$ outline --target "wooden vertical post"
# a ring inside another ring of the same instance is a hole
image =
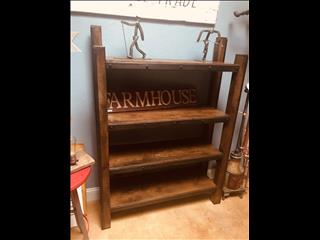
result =
[[[108,135],[108,126],[107,105],[106,98],[107,94],[106,63],[105,49],[102,45],[101,26],[91,26],[91,36],[93,68],[93,76],[95,101],[96,123],[97,147],[97,155],[100,163],[99,168],[100,190],[101,221],[101,225],[102,229],[110,228],[111,224],[110,192],[109,165],[109,158]]]
[[[101,26],[95,25],[91,25],[91,29],[90,27],[91,33],[91,45],[92,47],[97,46],[102,46],[102,39]]]
[[[217,109],[217,105],[218,101],[221,82],[222,74],[224,72],[218,71],[214,71],[216,72],[212,72],[211,83],[210,81],[209,101],[209,105]],[[220,62],[224,62],[227,44],[227,38],[223,37],[217,37],[216,40],[217,43],[214,48],[213,59],[213,61]],[[207,129],[208,137],[208,143],[212,143],[212,139],[214,126],[214,123],[212,123],[208,125],[208,131]]]
[[[236,55],[234,63],[239,65],[239,71],[233,73],[230,85],[228,99],[226,108],[226,112],[231,118],[225,123],[223,127],[221,140],[219,149],[224,153],[223,159],[218,162],[218,164],[215,176],[215,182],[217,186],[216,190],[211,197],[211,201],[215,204],[220,203],[221,199],[226,170],[230,152],[233,135],[237,116],[245,75],[248,59],[248,55]]]

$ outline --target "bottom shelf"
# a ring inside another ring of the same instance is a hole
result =
[[[212,180],[207,177],[205,172],[201,171],[194,167],[175,169],[174,170],[138,175],[122,177],[116,177],[111,179],[111,212],[113,213],[150,205],[193,196],[205,194],[211,195],[216,187]]]

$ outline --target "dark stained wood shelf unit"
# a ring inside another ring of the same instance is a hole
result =
[[[170,122],[172,123],[176,122],[193,121],[201,121],[224,122],[228,120],[228,115],[221,111],[211,107],[189,107],[191,108],[186,108],[166,109],[145,111],[127,112],[114,112],[108,113],[108,125],[111,129],[120,128],[122,126],[139,125],[149,124],[166,123]]]
[[[112,58],[106,57],[106,50],[103,44],[101,26],[92,25],[91,30],[91,38],[93,77],[95,104],[97,147],[97,159],[99,169],[101,225],[102,229],[111,228],[112,213],[119,212],[155,204],[198,195],[205,195],[209,197],[213,204],[219,204],[222,198],[226,172],[246,70],[248,55],[236,54],[233,63],[224,63],[227,46],[227,38],[217,36],[212,61],[140,59]],[[189,105],[177,104],[161,106],[136,107],[125,112],[108,112],[108,104],[112,104],[107,95],[113,92],[132,91],[146,91],[158,89],[190,89],[195,89],[195,100]],[[222,110],[217,110],[223,72],[232,72],[227,97],[226,107]],[[223,123],[219,146],[213,147],[213,132],[215,123]],[[207,175],[208,161],[218,159],[214,179],[209,179]]]
[[[224,154],[210,144],[198,143],[178,143],[170,142],[164,143],[160,143],[153,143],[128,146],[123,146],[110,149],[109,162],[110,173],[111,175],[115,174],[138,171],[142,171],[169,167],[187,164],[212,160],[220,160]]]
[[[138,69],[161,70],[159,69],[166,70],[209,70],[216,71],[233,72],[237,72],[239,68],[239,64],[230,64],[222,62],[214,61],[192,61],[180,60],[146,59],[138,59],[116,58],[107,58],[106,60],[107,68],[116,69]]]
[[[206,176],[190,168],[184,168],[182,169],[178,169],[174,171],[167,171],[150,174],[145,174],[132,177],[116,178],[111,179],[110,187],[111,197],[111,212],[113,213],[136,208],[155,204],[188,197],[207,194],[208,196],[213,193],[216,187],[213,181]]]

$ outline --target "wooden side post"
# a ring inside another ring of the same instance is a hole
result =
[[[230,117],[229,121],[224,123],[220,145],[219,149],[224,153],[223,159],[218,162],[218,164],[215,176],[215,182],[217,186],[216,190],[211,197],[211,201],[215,204],[220,204],[227,165],[227,162],[229,157],[233,135],[237,116],[245,75],[248,59],[248,55],[236,55],[234,63],[239,65],[239,71],[233,73],[230,85],[228,99],[226,108],[226,112]]]
[[[95,25],[91,25],[91,45],[92,47],[97,46],[102,46],[102,39],[101,26]]]
[[[210,85],[209,98],[209,105],[215,108],[217,108],[218,101],[221,82],[222,74],[224,72],[218,71],[211,72],[212,73]],[[227,38],[223,37],[217,37],[216,42],[218,43],[216,44],[215,44],[213,56],[213,61],[220,62],[224,62],[227,45]],[[214,123],[212,123],[208,125],[208,131],[207,129],[208,137],[208,143],[212,143],[212,139],[214,127]]]
[[[110,192],[109,165],[109,157],[108,136],[107,105],[106,98],[107,94],[106,71],[106,64],[105,49],[102,45],[101,26],[91,26],[91,36],[93,68],[93,76],[95,101],[96,123],[97,145],[97,153],[99,164],[100,193],[101,219],[101,225],[102,229],[110,228],[111,224]]]

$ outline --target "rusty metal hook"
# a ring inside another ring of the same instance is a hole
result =
[[[203,41],[205,45],[204,46],[203,52],[204,54],[202,60],[204,61],[206,58],[208,50],[209,42],[209,38],[211,34],[215,33],[219,36],[217,37],[221,37],[221,35],[219,31],[215,30],[213,29],[215,28],[210,28],[212,29],[208,29],[202,30],[200,31],[197,39],[197,42],[199,42],[201,38],[203,33],[207,33],[207,34],[204,40],[201,41]],[[215,42],[215,44],[220,44],[216,42]]]

